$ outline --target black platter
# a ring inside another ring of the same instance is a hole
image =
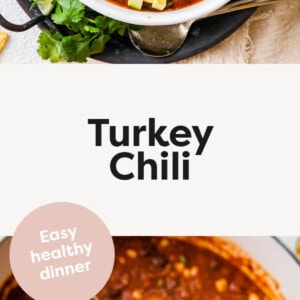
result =
[[[108,43],[106,49],[103,53],[91,56],[94,59],[108,63],[125,64],[149,64],[170,63],[182,60],[190,57],[207,50],[222,41],[229,36],[241,26],[254,12],[256,8],[252,8],[244,10],[225,14],[200,20],[194,23],[191,28],[188,36],[183,46],[175,53],[169,57],[155,58],[147,56],[138,51],[131,43],[128,36],[112,38]],[[33,18],[41,14],[37,8],[30,9],[31,1],[29,0],[16,0],[29,17]],[[41,30],[52,28],[62,33],[67,32],[65,28],[54,25],[48,17],[46,20],[38,25]]]

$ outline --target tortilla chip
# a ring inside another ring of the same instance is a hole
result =
[[[4,46],[7,40],[8,36],[8,34],[6,32],[0,30],[0,52]]]

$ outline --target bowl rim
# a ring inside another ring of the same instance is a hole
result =
[[[121,7],[106,0],[81,0],[81,2],[93,10],[99,13],[114,19],[122,21],[126,23],[138,25],[151,26],[156,26],[171,25],[189,21],[195,19],[199,19],[204,17],[231,1],[229,0],[203,0],[199,2],[182,9],[161,12],[138,11],[133,9]]]

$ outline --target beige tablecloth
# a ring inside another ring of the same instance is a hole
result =
[[[271,64],[293,64],[300,63],[300,0],[281,0],[281,2],[266,6],[257,8],[255,12],[239,29],[223,41],[212,48],[197,55],[181,61],[176,62],[177,64],[198,63],[229,64],[262,64],[266,63]],[[5,48],[0,54],[0,63],[50,63],[42,60],[36,53],[39,30],[37,26],[30,30],[22,33],[17,33],[9,32],[9,39]],[[0,10],[3,15],[16,23],[22,23],[28,18],[20,8],[16,1],[10,0],[0,0]],[[103,63],[93,60],[89,60],[89,63]]]
[[[263,63],[281,64],[288,63],[300,63],[300,0],[282,0],[284,1],[267,6],[257,8],[255,12],[238,30],[225,40],[209,50],[187,59],[178,63]]]

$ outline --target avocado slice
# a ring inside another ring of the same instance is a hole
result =
[[[143,4],[143,0],[128,0],[128,6],[135,9],[140,10],[141,10]]]
[[[165,9],[167,4],[167,0],[153,0],[152,7],[153,8],[157,10],[160,10],[161,11]]]

